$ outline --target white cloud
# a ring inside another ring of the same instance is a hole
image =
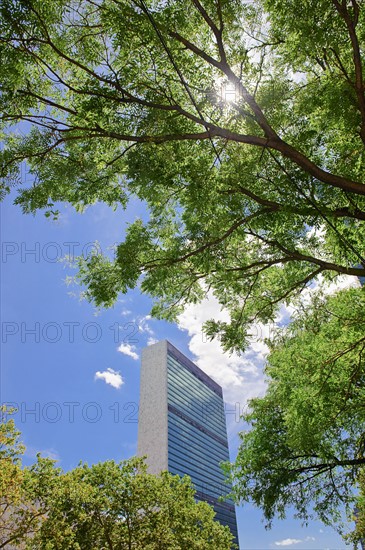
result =
[[[219,320],[228,321],[229,317],[227,311],[222,310],[217,300],[212,295],[201,304],[189,305],[179,317],[178,322],[179,328],[188,332],[190,337],[189,348],[194,356],[197,365],[222,386],[225,399],[228,403],[239,404],[242,411],[248,399],[264,394],[265,386],[262,370],[267,348],[262,342],[258,341],[258,337],[267,337],[268,329],[260,324],[253,328],[254,340],[244,355],[230,354],[224,353],[218,340],[208,341],[201,330],[205,321],[212,318]]]
[[[56,450],[52,448],[48,448],[50,449],[45,449],[38,451],[40,452],[42,456],[49,458],[58,462],[60,461],[60,456],[57,450]]]
[[[146,333],[152,336],[154,335],[154,331],[153,330],[150,326],[148,322],[151,318],[151,315],[147,315],[139,319],[138,320],[138,328],[140,332],[145,333]]]
[[[237,437],[237,432],[242,429],[242,421],[239,421],[239,417],[247,407],[247,401],[255,397],[263,396],[266,390],[266,384],[263,369],[268,349],[263,340],[269,337],[276,324],[266,325],[258,323],[251,327],[251,342],[245,353],[240,355],[236,353],[230,354],[224,353],[218,340],[208,341],[203,332],[202,327],[205,322],[210,319],[229,321],[229,315],[227,311],[222,309],[216,298],[211,293],[201,304],[190,304],[178,318],[178,325],[181,330],[187,331],[190,338],[189,348],[194,357],[194,362],[205,372],[222,386],[226,403],[228,404],[226,414],[229,439],[233,442],[233,438]],[[309,303],[313,291],[320,286],[326,294],[331,294],[340,289],[358,285],[357,279],[353,277],[340,276],[332,284],[324,284],[323,279],[304,290],[301,295],[303,303]],[[295,306],[282,306],[276,319],[277,324],[283,326],[290,322],[290,317],[295,311]]]
[[[149,346],[154,344],[158,342],[158,340],[157,339],[153,337],[149,337],[147,341],[147,346]]]
[[[333,294],[338,291],[348,288],[360,287],[360,281],[356,277],[344,275],[338,277],[330,284],[324,286],[324,290],[326,294]]]
[[[311,536],[308,536],[304,539],[298,539],[290,538],[284,539],[280,541],[276,541],[275,544],[277,546],[289,546],[305,542],[313,541],[317,540],[315,538]]]
[[[331,295],[341,290],[342,290],[361,286],[359,280],[355,277],[345,275],[341,275],[335,278],[331,283],[324,280],[323,276],[320,275],[317,280],[312,285],[305,288],[300,295],[300,302],[304,305],[309,305],[314,292],[318,291],[322,291],[324,295]],[[290,321],[290,316],[296,312],[296,305],[290,304],[287,306],[282,306],[280,311],[278,320],[279,324],[285,324]]]
[[[119,371],[116,371],[110,368],[107,368],[107,370],[102,372],[98,371],[95,374],[95,380],[99,379],[104,380],[106,384],[108,384],[117,389],[119,389],[124,383],[124,381]]]
[[[126,309],[122,309],[121,314],[123,316],[127,316],[131,314],[133,312],[130,310]]]
[[[300,539],[288,538],[280,541],[276,541],[275,544],[277,546],[288,546],[293,545],[304,542],[304,541]]]
[[[58,462],[62,461],[61,460],[58,451],[53,448],[48,448],[42,449],[36,448],[30,445],[26,445],[25,455],[29,458],[35,459],[38,453],[39,453],[44,457],[49,458]]]
[[[129,356],[135,360],[137,360],[140,358],[139,357],[135,350],[135,346],[131,345],[127,343],[121,343],[117,350],[118,351],[123,354]]]

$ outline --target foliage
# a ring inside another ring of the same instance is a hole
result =
[[[99,306],[109,305],[123,292],[141,282],[142,290],[155,298],[154,315],[173,318],[184,304],[201,300],[209,288],[231,315],[230,323],[208,322],[206,329],[210,336],[220,333],[225,349],[243,349],[248,326],[255,320],[271,320],[280,304],[294,298],[314,277],[342,275],[365,275],[365,195],[364,174],[365,111],[363,50],[365,34],[365,6],[357,0],[258,1],[226,0],[63,0],[3,0],[0,11],[1,91],[0,100],[4,145],[0,153],[3,192],[22,183],[22,161],[26,163],[33,182],[20,190],[16,201],[26,213],[44,209],[48,216],[57,216],[57,203],[66,201],[80,210],[98,201],[125,208],[131,195],[146,202],[150,218],[131,224],[125,241],[118,246],[115,259],[94,255],[81,265],[80,278],[87,286],[87,296]]]
[[[0,495],[12,495],[12,498],[17,498],[16,493],[16,480],[20,473],[19,468],[20,457],[24,451],[24,447],[19,440],[20,436],[20,432],[16,430],[15,424],[13,419],[7,417],[15,412],[14,409],[9,409],[2,405],[0,409],[1,424],[0,425],[0,459],[1,463],[0,476]]]
[[[13,419],[7,419],[7,415],[12,413],[12,410],[8,410],[2,405],[0,411],[1,418],[0,431],[0,548],[3,547],[3,543],[7,540],[7,532],[15,530],[11,517],[9,517],[8,509],[10,505],[14,506],[18,504],[21,497],[20,486],[23,478],[21,469],[19,463],[23,448],[19,441],[19,432],[16,430]]]
[[[112,461],[97,464],[90,467],[84,464],[58,478],[55,488],[43,497],[47,515],[39,531],[26,547],[37,549],[96,549],[100,548],[117,549],[127,549],[138,548],[146,550],[191,548],[196,549],[212,549],[230,550],[232,537],[228,529],[213,520],[214,512],[207,503],[196,503],[194,499],[195,492],[188,477],[182,478],[164,472],[159,476],[148,474],[143,459],[134,458],[118,464]]]
[[[48,459],[38,458],[37,466],[29,470],[21,468],[21,457],[25,449],[24,445],[20,441],[20,433],[16,428],[11,416],[16,411],[1,405],[0,445],[0,548],[7,548],[14,545],[19,549],[24,548],[24,539],[32,535],[39,527],[44,511],[38,499],[40,493],[40,489],[48,486],[51,474],[55,473],[54,462]]]
[[[354,533],[351,534],[350,540],[358,544],[361,543],[363,548],[365,541],[365,470],[362,469],[359,476],[359,488],[360,492],[356,502],[355,516],[356,526]]]
[[[233,472],[237,498],[252,501],[261,508],[269,525],[275,514],[283,518],[289,506],[294,506],[298,517],[305,521],[314,514],[327,524],[337,524],[341,530],[340,513],[343,504],[351,517],[354,507],[354,486],[359,470],[365,463],[365,363],[364,359],[365,295],[361,288],[343,291],[331,296],[316,296],[314,303],[302,307],[293,323],[279,331],[271,346],[266,369],[268,380],[267,395],[250,401],[250,410],[244,417],[252,429],[241,435],[242,441]]]
[[[206,502],[195,502],[195,491],[188,477],[181,478],[164,471],[158,476],[148,474],[143,458],[132,458],[118,464],[112,461],[92,465],[80,464],[77,468],[65,473],[55,466],[55,461],[38,456],[35,465],[22,469],[19,460],[24,448],[18,443],[19,435],[11,418],[2,424],[0,430],[0,464],[0,548],[6,548],[10,545],[20,549],[37,550],[90,550],[103,548],[124,550],[171,550],[185,548],[196,550],[230,550],[234,547],[230,530],[214,520],[215,512]]]

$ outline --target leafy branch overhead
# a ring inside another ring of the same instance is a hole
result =
[[[311,305],[305,306],[290,325],[278,332],[271,346],[266,368],[268,391],[264,397],[253,399],[244,418],[250,427],[248,431],[241,434],[242,441],[236,462],[233,467],[236,494],[239,499],[252,501],[261,508],[268,523],[276,516],[284,517],[291,505],[295,510],[296,516],[305,521],[316,515],[326,524],[345,530],[342,522],[344,509],[350,518],[354,515],[356,501],[361,519],[354,537],[358,540],[363,532],[364,502],[362,494],[359,498],[354,489],[355,481],[359,480],[362,487],[365,461],[365,365],[364,361],[365,341],[365,304],[363,291],[359,288],[343,291],[331,297],[316,296]]]
[[[97,201],[127,207],[129,197],[136,196],[148,205],[149,221],[132,223],[125,241],[119,245],[114,261],[96,255],[81,266],[80,277],[88,287],[87,294],[98,305],[110,305],[119,293],[141,282],[142,289],[156,298],[155,315],[173,316],[185,302],[199,301],[210,288],[231,314],[231,327],[212,322],[207,329],[211,335],[220,332],[226,349],[243,349],[247,327],[253,320],[270,320],[281,303],[289,301],[319,275],[365,276],[365,195],[364,172],[365,110],[363,48],[365,30],[363,5],[358,1],[333,0],[280,2],[276,0],[242,1],[202,0],[56,0],[49,5],[39,0],[4,0],[1,9],[1,105],[4,147],[1,152],[2,193],[21,183],[21,166],[24,161],[33,179],[31,186],[20,187],[16,201],[26,213],[44,209],[53,215],[62,200],[80,209]]]

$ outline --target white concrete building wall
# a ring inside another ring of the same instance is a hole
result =
[[[142,355],[140,389],[140,397],[138,427],[138,448],[137,452],[138,456],[142,456],[147,455],[147,459],[148,471],[153,474],[157,474],[162,471],[168,469],[168,427],[167,378],[167,341],[163,340],[142,350]]]

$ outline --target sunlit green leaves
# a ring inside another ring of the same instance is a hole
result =
[[[6,548],[11,544],[30,550],[70,550],[85,550],[105,548],[127,550],[138,548],[145,550],[179,550],[183,548],[221,550],[232,550],[230,530],[214,520],[215,512],[206,502],[195,502],[195,491],[188,477],[180,478],[165,471],[158,475],[147,474],[147,467],[142,458],[134,458],[118,463],[108,461],[90,466],[82,463],[74,469],[67,472],[55,467],[54,461],[38,456],[34,465],[22,469],[14,458],[22,451],[17,442],[19,435],[14,426],[11,419],[1,426],[0,437],[2,467],[0,471],[0,546]]]
[[[146,219],[128,228],[126,241],[117,246],[116,258],[91,257],[81,262],[80,279],[86,286],[86,296],[100,306],[110,306],[120,293],[138,285],[155,299],[154,313],[173,319],[186,303],[199,301],[209,288],[231,315],[231,324],[208,323],[210,336],[219,333],[226,349],[242,350],[247,342],[246,335],[251,322],[273,320],[280,305],[293,299],[313,278],[344,273],[354,276],[364,274],[364,181],[365,99],[361,73],[363,66],[355,46],[364,40],[364,9],[348,5],[338,10],[336,2],[280,2],[265,0],[256,3],[177,0],[170,1],[106,0],[102,2],[59,0],[48,11],[40,1],[7,0],[1,10],[1,103],[4,146],[0,154],[3,197],[13,185],[23,184],[15,201],[27,213],[43,209],[48,217],[57,217],[58,203],[68,202],[81,212],[98,201],[125,208],[131,195],[145,202]],[[234,86],[235,101],[226,101],[224,85]]]
[[[268,390],[265,397],[252,400],[245,419],[251,426],[251,430],[243,434],[239,454],[233,469],[238,498],[254,502],[261,507],[269,524],[275,515],[283,516],[290,505],[296,509],[299,518],[306,520],[313,513],[326,523],[339,522],[341,502],[346,505],[348,513],[352,512],[354,498],[353,481],[364,461],[364,430],[365,420],[364,401],[365,373],[364,352],[365,302],[364,291],[358,288],[344,291],[329,297],[316,296],[313,302],[298,312],[293,323],[279,331],[270,345],[266,374],[268,378]]]

